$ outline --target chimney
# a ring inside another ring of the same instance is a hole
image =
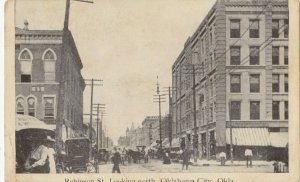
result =
[[[28,26],[29,24],[27,20],[28,19],[25,19],[24,24],[24,28],[22,29],[27,30],[28,30]]]

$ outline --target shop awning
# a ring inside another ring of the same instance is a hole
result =
[[[270,136],[271,144],[272,147],[284,147],[282,148],[286,147],[286,146],[288,142],[288,132],[270,132]]]
[[[54,131],[56,127],[56,125],[49,125],[38,119],[34,117],[27,115],[18,115],[20,114],[16,115],[16,131],[18,131],[28,129],[40,129]]]
[[[233,145],[242,146],[270,146],[271,144],[270,136],[267,128],[232,128],[232,141]],[[229,144],[230,144],[230,130],[228,127],[226,130],[226,143]]]

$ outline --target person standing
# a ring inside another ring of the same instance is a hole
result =
[[[182,155],[183,160],[182,171],[184,168],[184,166],[186,166],[186,170],[188,170],[188,167],[190,159],[190,153],[188,149],[185,149]]]
[[[226,158],[226,153],[222,151],[219,156],[219,158],[220,156],[221,166],[225,166]]]
[[[121,173],[119,165],[121,162],[121,157],[119,152],[115,146],[113,155],[112,159],[113,165],[112,173],[116,173],[114,172],[117,171],[117,173]]]
[[[55,152],[53,148],[53,147],[55,140],[53,139],[49,136],[47,136],[43,144],[38,145],[38,147],[33,149],[30,154],[26,161],[24,168],[29,171],[32,173],[56,173],[56,167],[54,158]]]
[[[245,150],[246,164],[248,169],[249,165],[250,167],[251,169],[252,167],[252,155],[253,157],[252,150],[248,148]]]

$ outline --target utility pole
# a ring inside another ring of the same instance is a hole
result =
[[[64,108],[65,92],[66,84],[65,79],[66,65],[66,61],[62,61],[60,64],[60,71],[59,69],[60,75],[59,88],[58,103],[57,110],[58,110],[56,126],[56,143],[58,147],[62,147],[61,145],[62,125],[65,123],[64,118]],[[61,50],[62,60],[67,60],[67,50],[70,32],[68,28],[69,19],[70,5],[70,0],[66,0],[65,14],[63,30],[62,41],[62,48]],[[82,0],[76,0],[88,3],[93,3],[92,1]]]
[[[161,129],[162,131],[161,124],[161,102],[167,102],[164,99],[166,98],[162,97],[166,95],[160,94],[158,79],[158,75],[157,78],[157,88],[156,95],[154,95],[154,102],[157,102],[159,106],[159,129],[160,145],[160,150],[162,150],[162,133]]]
[[[192,86],[193,92],[193,107],[194,113],[193,111],[194,125],[194,136],[193,140],[194,146],[194,162],[198,162],[197,161],[198,156],[197,155],[198,151],[197,153],[198,147],[198,143],[197,126],[197,121],[196,114],[197,116],[196,109],[196,88],[195,71],[195,67],[193,64],[192,68],[193,74],[192,72],[193,78],[193,88]]]
[[[168,119],[169,125],[169,129],[168,134],[170,146],[172,147],[172,143],[173,127],[173,121],[172,116],[173,118],[172,112],[173,114],[172,109],[172,95],[170,95],[174,92],[176,92],[176,91],[175,87],[174,87],[168,86],[170,87],[164,87],[168,89],[167,92],[168,92],[169,100],[169,121]]]
[[[101,134],[100,137],[100,147],[103,148],[103,142],[104,144],[103,139],[103,134],[102,136],[103,131],[102,133],[103,127],[103,120],[105,115],[106,117],[106,114],[103,110],[101,113],[100,129]]]
[[[185,70],[192,71],[188,73],[185,74],[191,74],[192,76],[192,83],[193,101],[193,119],[194,131],[193,144],[194,158],[194,162],[197,162],[198,139],[197,128],[197,116],[196,99],[196,86],[197,88],[196,79],[196,64],[186,64],[185,67],[191,67]],[[203,73],[204,69],[202,66],[199,65]]]
[[[66,0],[66,5],[65,14],[64,25],[64,29],[68,30],[69,20],[70,3],[70,0]],[[72,1],[77,1],[87,3],[93,3],[93,2],[92,0],[88,1],[90,0],[74,0]]]
[[[103,86],[102,84],[98,84],[104,80],[95,79],[91,78],[93,79],[86,79],[84,80],[90,82],[90,84],[86,84],[87,86],[91,86],[91,94],[90,111],[90,122],[89,131],[90,147],[90,159],[92,159],[92,128],[93,112],[93,92],[94,86]],[[94,83],[95,82],[97,83]]]
[[[102,120],[104,110],[102,109],[105,109],[105,104],[101,104],[97,103],[99,104],[94,104],[94,108],[97,113],[96,115],[97,115],[97,140],[96,142],[97,146],[97,152],[99,149],[99,135],[102,136],[98,133],[102,133],[101,127],[100,128],[100,132],[99,129],[99,121],[100,119],[100,123],[103,121]],[[100,148],[102,148],[102,143],[100,143]],[[99,116],[101,112],[101,119]],[[101,124],[100,124],[100,127],[101,126]]]

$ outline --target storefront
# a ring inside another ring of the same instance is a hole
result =
[[[232,141],[230,135],[230,130],[228,127],[226,130],[226,150],[227,156],[230,156],[230,144],[232,143],[233,147],[233,152],[234,160],[240,159],[244,159],[244,153],[247,148],[251,148],[253,155],[253,159],[260,160],[274,160],[282,158],[274,154],[278,155],[278,151],[284,151],[287,145],[288,141],[288,132],[269,132],[268,128],[232,128]]]

